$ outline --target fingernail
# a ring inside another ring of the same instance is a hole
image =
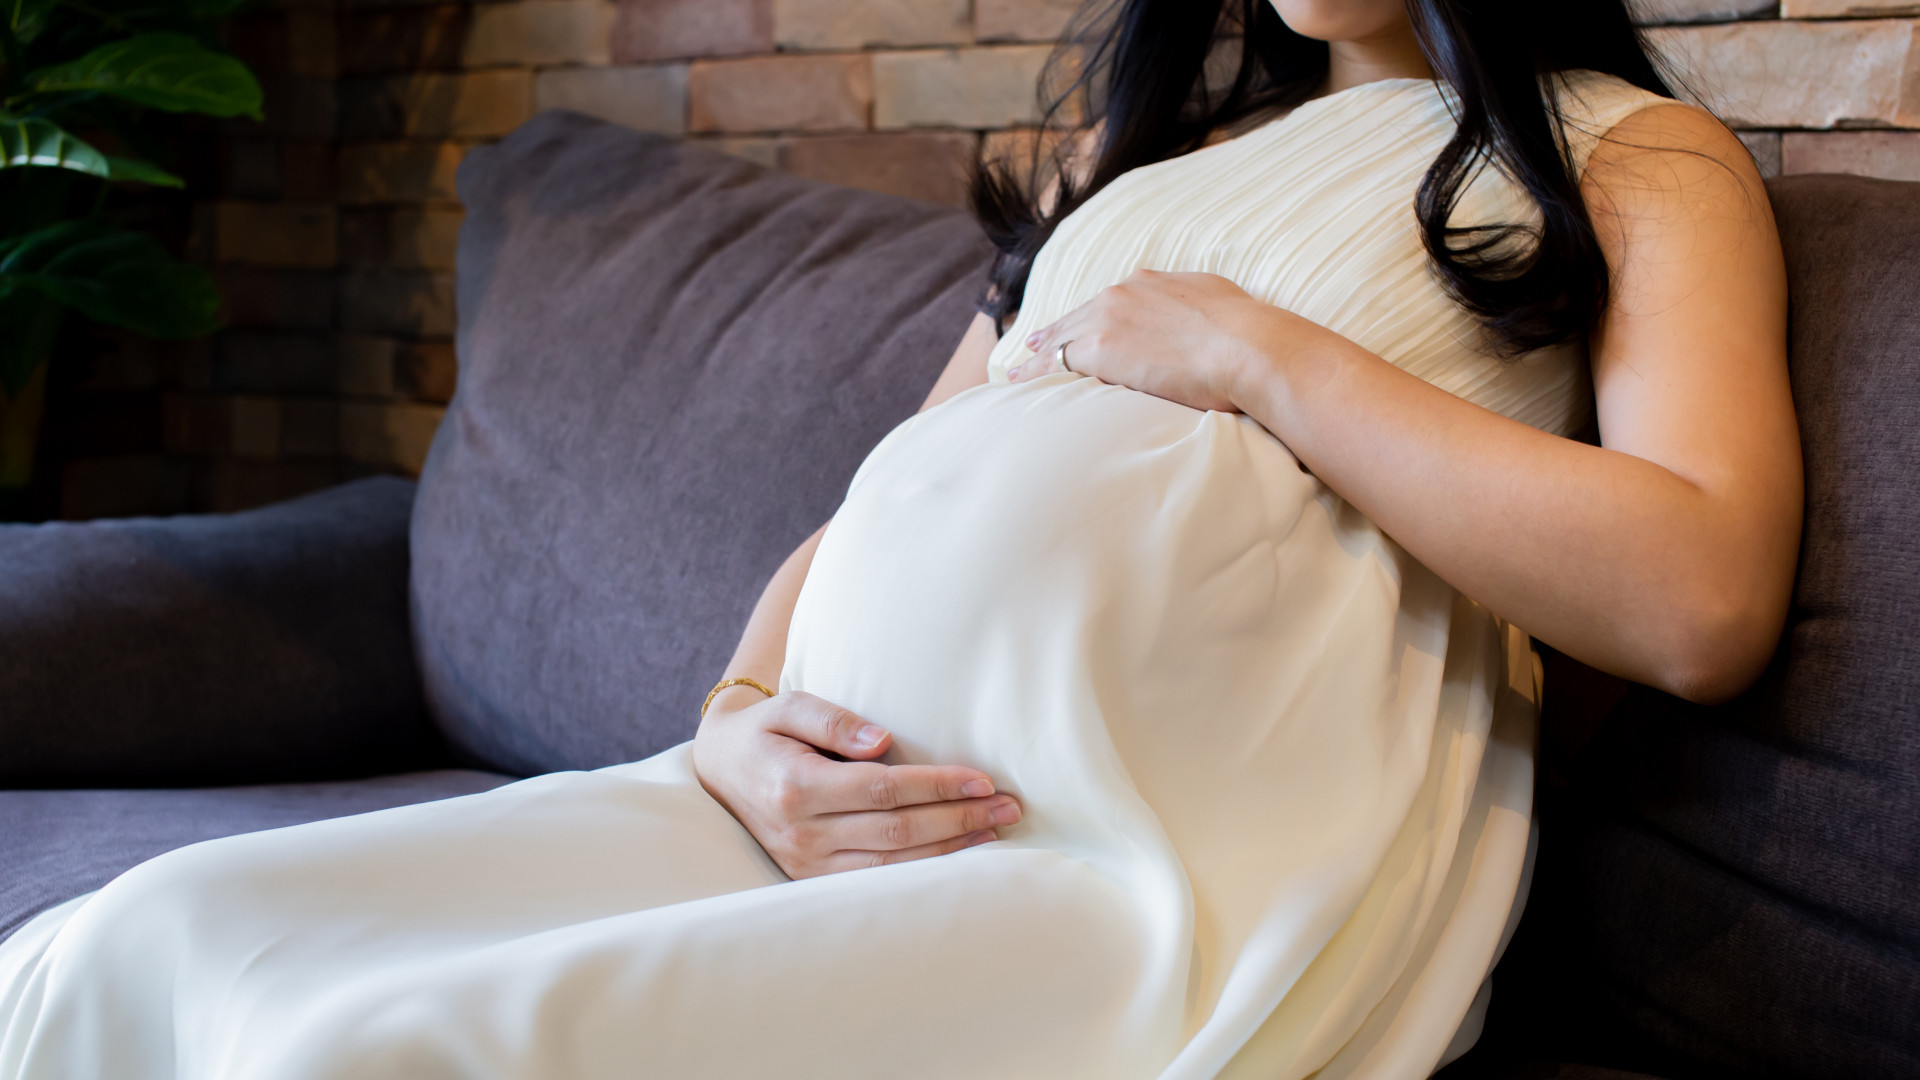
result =
[[[1030,351],[1035,350],[1042,337],[1041,333],[1036,332],[1027,338],[1025,344]]]
[[[869,749],[878,745],[885,738],[885,732],[877,726],[871,725],[864,725],[853,735],[853,741],[856,747],[863,749]]]
[[[997,825],[1008,825],[1017,822],[1021,815],[1020,809],[1017,804],[1010,800],[1009,801],[992,809],[990,813],[990,819]]]
[[[969,797],[983,797],[993,794],[993,784],[987,779],[975,779],[963,783],[960,790],[963,795]]]
[[[970,835],[967,839],[966,844],[967,847],[976,846],[994,841],[998,838],[992,831],[981,831]]]

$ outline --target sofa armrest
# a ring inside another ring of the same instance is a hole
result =
[[[444,762],[447,755],[427,716],[410,642],[407,590],[411,482],[377,477],[246,513],[0,527],[0,787],[201,785],[365,775]]]

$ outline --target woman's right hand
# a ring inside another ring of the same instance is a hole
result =
[[[1011,796],[996,793],[990,776],[962,766],[888,765],[876,761],[891,745],[891,734],[846,709],[800,691],[744,702],[751,695],[733,689],[715,698],[695,737],[694,768],[705,789],[742,823],[785,873],[795,879],[942,855],[996,839],[995,827],[1017,823],[1022,810]],[[850,759],[839,762],[824,752]]]

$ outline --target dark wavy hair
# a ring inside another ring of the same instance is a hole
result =
[[[1444,289],[1488,330],[1491,351],[1509,356],[1578,338],[1588,332],[1608,304],[1609,272],[1557,128],[1561,111],[1546,73],[1582,69],[1609,73],[1662,96],[1674,97],[1621,0],[1405,0],[1430,66],[1455,94],[1458,127],[1416,190],[1415,209],[1425,247]],[[982,308],[1001,325],[1020,305],[1034,258],[1059,221],[1125,171],[1195,150],[1212,130],[1306,100],[1321,86],[1329,67],[1328,45],[1290,30],[1268,0],[1090,0],[1075,18],[1041,81],[1044,129],[1059,130],[1078,114],[1084,129],[1105,121],[1085,179],[1077,183],[1063,166],[1068,139],[1048,150],[1037,137],[1026,169],[1004,159],[981,161],[971,183],[973,210],[999,251]],[[1485,167],[1498,168],[1522,188],[1541,211],[1537,224],[1449,225],[1450,216],[1468,183]],[[1061,186],[1050,211],[1042,213],[1042,186],[1054,176]]]

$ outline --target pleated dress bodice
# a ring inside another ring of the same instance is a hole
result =
[[[1217,273],[1257,297],[1336,331],[1430,383],[1509,417],[1556,434],[1571,434],[1585,424],[1591,392],[1583,349],[1573,344],[1507,360],[1492,354],[1474,317],[1447,295],[1431,266],[1414,217],[1414,194],[1422,177],[1455,130],[1450,94],[1432,80],[1387,78],[1316,99],[1244,135],[1123,174],[1063,220],[1035,259],[1020,313],[993,351],[988,370],[995,381],[1031,355],[1022,345],[1026,337],[1139,269]],[[1576,169],[1582,169],[1595,144],[1621,117],[1662,99],[1612,76],[1579,70],[1557,78],[1565,140]],[[1537,222],[1539,212],[1517,186],[1490,166],[1466,189],[1451,221],[1457,225]]]

